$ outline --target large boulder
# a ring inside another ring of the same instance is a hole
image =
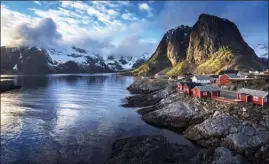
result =
[[[149,93],[163,89],[167,86],[168,82],[168,80],[164,79],[143,79],[141,80],[137,80],[127,88],[132,94],[145,94]]]
[[[184,132],[184,136],[189,139],[194,141],[202,145],[207,147],[214,146],[218,146],[222,138],[231,133],[236,133],[238,130],[239,125],[240,127],[240,122],[233,117],[225,114],[220,114],[222,115],[217,115],[217,116],[206,120],[203,122],[192,127],[190,127],[185,131]]]
[[[181,145],[177,144],[169,143],[165,137],[161,136],[141,136],[137,137],[134,137],[118,140],[113,144],[112,149],[112,153],[107,159],[106,163],[109,164],[162,164],[166,164],[193,163],[197,163],[195,156],[196,156],[198,151],[194,148],[190,146],[186,145]]]
[[[256,129],[252,127],[244,127],[237,133],[230,134],[225,138],[223,139],[222,144],[224,146],[228,148],[237,152],[239,152],[246,155],[249,158],[254,160],[255,157],[254,156],[255,152],[261,148],[261,147],[267,143],[269,143],[269,135],[268,131],[260,129]],[[269,150],[266,151],[268,152],[264,152],[262,153],[267,153],[269,156]]]
[[[174,92],[175,92],[175,89],[173,85],[168,85],[164,88],[157,88],[159,89],[154,88],[158,91],[151,92],[146,94],[140,94],[132,96],[126,97],[126,99],[124,99],[128,102],[122,106],[129,107],[142,107],[146,106],[153,105],[157,104],[158,102]],[[144,93],[145,92],[149,92],[147,91],[142,89]]]
[[[146,113],[148,114],[143,115],[142,119],[147,122],[153,124],[161,126],[167,126],[177,128],[185,128],[187,127],[193,123],[202,122],[203,118],[206,114],[203,110],[198,108],[197,106],[189,104],[188,103],[175,101],[175,102],[169,104],[159,109],[152,112]]]

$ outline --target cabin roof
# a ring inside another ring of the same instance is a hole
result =
[[[241,77],[234,73],[227,73],[223,75],[226,75],[230,78],[239,78]]]
[[[205,86],[198,86],[194,87],[197,88],[201,91],[220,91],[221,89],[219,87],[211,85],[207,85]]]
[[[264,97],[268,95],[268,92],[259,90],[248,89],[246,88],[242,88],[238,90],[237,93],[244,94],[248,94],[253,96]]]
[[[198,80],[212,80],[213,78],[209,76],[201,75],[194,75],[194,77]]]
[[[200,83],[188,82],[183,85],[187,85],[189,89],[190,87],[191,89],[197,86],[201,86],[201,84]]]
[[[220,71],[219,75],[221,75],[231,73],[235,73],[235,74],[239,72],[238,70],[222,70],[224,71]]]

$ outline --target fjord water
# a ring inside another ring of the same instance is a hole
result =
[[[121,100],[130,94],[126,89],[135,79],[134,77],[120,76],[113,74],[97,74],[93,75],[87,74],[78,74],[74,75],[56,75],[34,76],[13,76],[14,83],[22,85],[22,89],[1,94],[1,162],[6,163],[103,163],[110,152],[113,142],[117,139],[142,135],[162,135],[168,138],[172,142],[177,142],[183,144],[191,144],[180,135],[164,129],[160,129],[149,125],[143,122],[140,115],[136,113],[136,108],[127,108],[121,107]]]

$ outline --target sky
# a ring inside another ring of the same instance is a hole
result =
[[[74,45],[102,55],[126,55],[135,56],[140,55],[144,52],[153,53],[165,32],[180,25],[186,25],[193,26],[198,19],[200,14],[205,13],[214,15],[228,19],[236,24],[246,42],[253,48],[258,44],[268,45],[268,1],[134,1],[34,1],[1,1],[1,46],[5,45],[16,46],[24,45],[22,46],[56,47]]]

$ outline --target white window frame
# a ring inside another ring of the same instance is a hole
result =
[[[253,100],[256,101],[258,101],[258,97],[257,96],[253,96]]]
[[[267,102],[268,98],[266,97],[264,97],[264,102]]]

